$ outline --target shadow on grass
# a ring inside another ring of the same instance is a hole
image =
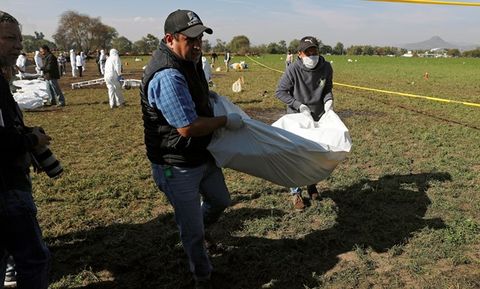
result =
[[[451,179],[449,173],[425,173],[408,175],[388,175],[376,180],[363,180],[356,184],[341,190],[323,192],[322,196],[333,200],[338,207],[336,224],[330,228],[313,232],[300,239],[275,239],[229,235],[233,231],[241,229],[244,222],[250,219],[260,219],[275,216],[280,220],[285,213],[279,210],[252,209],[247,207],[229,211],[215,229],[215,237],[221,244],[220,250],[212,252],[212,261],[216,270],[216,288],[259,288],[270,282],[269,288],[303,289],[305,285],[312,287],[318,286],[318,281],[312,277],[312,272],[321,275],[334,267],[339,261],[338,255],[360,248],[370,248],[376,252],[386,252],[394,246],[403,244],[415,233],[427,227],[438,229],[445,227],[441,219],[424,219],[430,201],[426,193],[431,181],[447,181]],[[186,257],[180,244],[172,214],[166,214],[144,224],[119,224],[47,240],[54,255],[52,272],[54,281],[78,275],[92,284],[83,288],[192,288],[191,277],[187,270]]]

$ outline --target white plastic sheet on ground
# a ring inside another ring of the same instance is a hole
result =
[[[48,100],[48,94],[46,90],[46,82],[43,80],[37,80],[19,80],[13,81],[13,85],[20,87],[13,95],[14,99],[18,104],[21,109],[33,109],[37,108],[42,107],[44,103]]]
[[[218,166],[229,168],[262,178],[282,186],[291,187],[314,184],[328,177],[339,163],[344,159],[351,148],[351,141],[348,130],[338,116],[332,111],[325,114],[317,123],[311,117],[301,114],[293,114],[285,115],[271,126],[249,118],[243,111],[232,103],[226,97],[219,96],[214,103],[214,116],[224,115],[234,112],[238,113],[244,118],[245,126],[239,130],[232,131],[222,128],[216,131],[208,148],[214,157]]]

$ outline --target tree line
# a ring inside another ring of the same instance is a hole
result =
[[[133,42],[123,36],[119,36],[115,28],[102,23],[100,18],[93,17],[73,11],[66,11],[61,15],[58,28],[53,36],[54,42],[46,41],[42,32],[35,32],[34,36],[24,35],[23,45],[26,52],[36,51],[41,46],[45,44],[56,50],[67,51],[71,49],[78,51],[83,51],[88,54],[98,49],[106,49],[115,48],[122,54],[144,55],[149,54],[159,46],[160,39],[150,33],[137,41]],[[240,55],[249,54],[285,54],[289,51],[295,54],[300,40],[294,39],[288,43],[284,40],[267,44],[252,45],[246,35],[237,35],[228,43],[217,38],[215,43],[211,43],[207,40],[203,40],[203,49],[205,53],[222,53],[226,51]],[[383,47],[367,45],[352,45],[346,49],[340,41],[333,47],[318,40],[320,45],[320,53],[338,55],[357,55],[400,56],[407,52],[406,49],[394,47]],[[474,50],[461,52],[457,49],[449,49],[446,54],[456,57],[462,56],[467,57],[480,57],[480,47]],[[420,50],[413,53],[420,53]]]

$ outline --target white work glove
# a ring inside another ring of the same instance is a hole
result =
[[[330,110],[334,111],[333,110],[333,100],[327,100],[329,101],[325,102],[324,107],[324,111],[327,112]]]
[[[310,114],[311,112],[311,111],[307,105],[303,104],[301,104],[299,108],[299,112],[301,113]]]
[[[230,130],[236,130],[242,128],[244,125],[244,123],[241,116],[237,113],[229,113],[227,116],[227,121],[225,127],[226,128]]]

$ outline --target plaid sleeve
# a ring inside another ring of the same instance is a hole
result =
[[[195,109],[195,105],[190,94],[185,77],[176,69],[165,69],[156,73],[150,82],[148,88],[148,100],[150,105],[160,110],[167,121],[170,125],[176,128],[181,128],[189,125],[195,121],[198,117]]]

